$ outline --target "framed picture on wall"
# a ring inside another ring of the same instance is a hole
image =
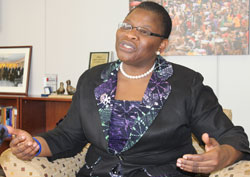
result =
[[[111,53],[109,52],[90,52],[89,67],[90,68],[91,68],[98,65],[102,64],[110,62],[109,61],[109,60]]]
[[[17,95],[28,95],[29,76],[30,74],[30,66],[32,50],[32,46],[7,46],[3,47],[0,47],[0,94]]]

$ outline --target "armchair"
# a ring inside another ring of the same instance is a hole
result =
[[[74,177],[75,175],[84,164],[85,162],[85,155],[87,151],[90,144],[87,144],[84,148],[82,152],[73,157],[68,158],[58,159],[52,162],[48,161],[46,157],[36,157],[30,161],[23,161],[17,158],[12,154],[10,149],[8,149],[1,154],[0,159],[0,163],[5,173],[6,177]],[[216,172],[211,173],[208,177],[250,177],[250,161],[243,161],[243,160]],[[193,145],[198,153],[203,153],[204,150],[199,144],[193,135]],[[224,111],[229,118],[232,119],[232,114],[231,110],[224,109]]]
[[[48,161],[49,160],[45,157],[38,157],[34,158],[30,161],[24,161],[19,159],[14,155],[12,153],[10,148],[6,150],[1,154],[0,159],[0,163],[6,176],[7,177],[74,177],[76,174],[84,164],[85,162],[85,157],[89,144],[88,144],[83,148],[82,152],[73,157],[67,158],[58,159],[52,162]]]

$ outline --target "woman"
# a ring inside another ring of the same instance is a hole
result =
[[[192,176],[196,173],[209,173],[229,165],[242,158],[249,158],[250,151],[247,137],[242,128],[234,126],[223,112],[213,91],[208,87],[202,84],[203,79],[200,74],[189,69],[166,61],[158,54],[166,48],[172,25],[169,15],[163,7],[153,2],[143,2],[129,13],[120,25],[116,35],[116,49],[119,60],[115,62],[98,66],[86,71],[79,79],[76,92],[73,98],[72,104],[65,119],[53,130],[33,139],[26,131],[9,129],[10,133],[17,136],[10,143],[13,152],[19,159],[32,159],[38,152],[40,156],[48,156],[59,157],[63,154],[70,152],[76,153],[89,142],[91,145],[86,156],[86,163],[79,172],[78,176],[119,176],[123,177],[132,176]],[[197,155],[192,145],[191,138],[191,131],[205,144],[206,150],[205,154]]]

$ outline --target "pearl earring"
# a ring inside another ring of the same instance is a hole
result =
[[[160,51],[156,51],[156,55],[160,55]]]

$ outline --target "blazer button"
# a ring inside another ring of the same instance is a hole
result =
[[[124,161],[123,160],[122,156],[118,155],[116,155],[120,161]]]

